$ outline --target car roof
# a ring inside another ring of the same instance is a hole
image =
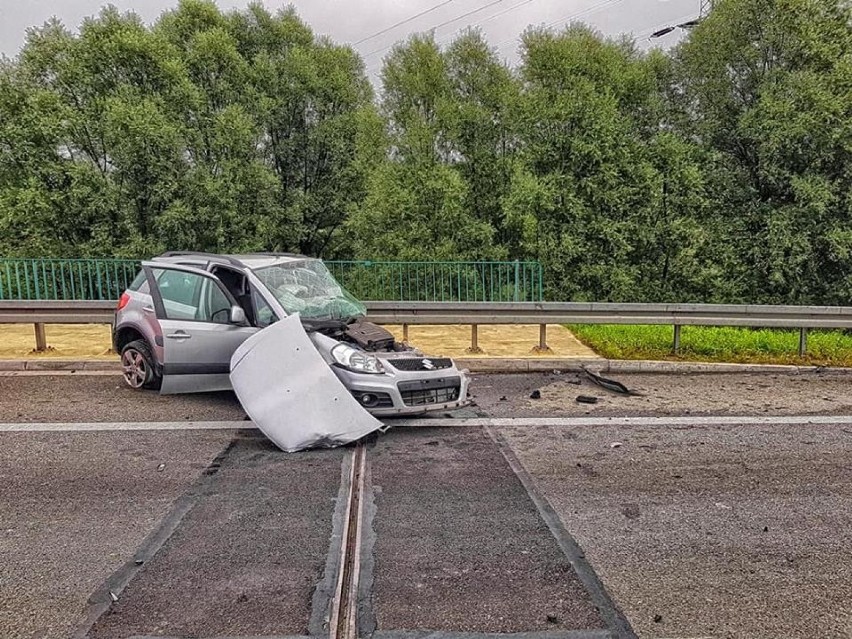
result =
[[[297,254],[287,253],[256,253],[234,254],[221,254],[187,251],[171,251],[158,256],[153,260],[175,262],[189,259],[200,262],[219,262],[241,268],[256,269],[281,264],[308,260],[313,261],[318,259]]]

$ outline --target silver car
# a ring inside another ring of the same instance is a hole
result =
[[[235,350],[251,335],[296,312],[317,351],[360,405],[376,416],[406,415],[453,409],[467,404],[468,378],[449,358],[427,358],[407,345],[397,342],[389,331],[365,320],[366,307],[342,288],[321,260],[291,254],[271,253],[224,255],[188,252],[169,252],[142,264],[142,270],[120,298],[113,327],[113,345],[121,357],[124,379],[133,389],[160,389],[161,393],[185,393],[231,389],[230,362]]]

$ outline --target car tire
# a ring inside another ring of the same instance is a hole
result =
[[[159,389],[162,382],[162,378],[157,369],[156,363],[149,345],[144,340],[135,340],[124,346],[121,352],[121,362],[125,381],[133,390],[152,389]]]

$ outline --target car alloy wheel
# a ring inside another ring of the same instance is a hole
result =
[[[123,373],[125,380],[132,388],[137,389],[142,388],[148,379],[150,372],[148,365],[143,354],[134,348],[127,348],[122,355],[122,361]]]

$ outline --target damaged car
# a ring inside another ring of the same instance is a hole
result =
[[[120,355],[124,379],[133,389],[158,389],[164,394],[226,390],[234,388],[232,376],[234,354],[249,338],[286,319],[291,327],[269,332],[261,350],[281,367],[254,363],[250,378],[254,383],[274,387],[287,381],[268,376],[275,368],[275,375],[310,376],[312,365],[323,366],[322,376],[330,371],[355,403],[376,416],[399,416],[454,409],[467,404],[468,378],[449,358],[426,357],[408,345],[397,341],[389,331],[366,320],[366,306],[347,292],[335,279],[322,260],[293,254],[275,253],[225,255],[190,252],[170,252],[143,263],[141,271],[119,300],[113,327],[113,346]],[[315,351],[307,354],[296,345],[305,336]]]

